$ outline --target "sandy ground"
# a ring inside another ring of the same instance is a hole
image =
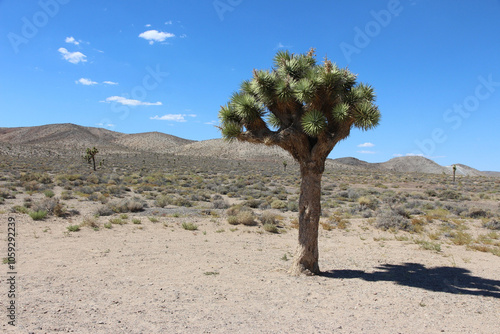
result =
[[[291,277],[286,273],[296,244],[297,230],[288,229],[282,234],[258,233],[259,227],[238,226],[236,231],[222,218],[161,218],[160,223],[152,223],[144,215],[140,225],[130,223],[96,231],[86,227],[78,232],[67,232],[68,222],[61,218],[35,222],[25,214],[0,214],[2,225],[2,249],[6,249],[6,223],[9,216],[17,218],[17,292],[18,316],[16,328],[8,325],[6,315],[2,317],[0,330],[25,333],[332,333],[498,333],[500,326],[500,258],[489,253],[467,251],[465,247],[443,245],[441,253],[421,249],[415,243],[394,240],[394,234],[363,228],[356,222],[347,230],[320,231],[320,265],[323,275],[310,277]],[[2,264],[0,309],[6,314],[6,298],[8,286],[6,280],[7,264]],[[186,231],[181,226],[182,222],[195,222],[199,227],[198,231]]]

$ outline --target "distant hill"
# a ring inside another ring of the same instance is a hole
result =
[[[403,157],[397,157],[382,163],[369,163],[352,157],[346,158],[342,158],[331,160],[332,164],[343,166],[350,169],[355,169],[389,171],[401,173],[416,173],[445,174],[452,175],[453,171],[453,166],[442,166],[431,160],[420,156],[407,156]],[[479,176],[494,176],[496,172],[482,172],[468,166],[461,164],[456,164],[457,168],[456,175],[458,176],[462,175]]]
[[[0,128],[0,142],[11,144],[36,146],[56,149],[72,149],[95,146],[98,146],[109,149],[120,149],[112,141],[126,135],[121,133],[100,128],[86,127],[73,124],[67,123],[65,124],[54,124],[30,127],[4,128]]]
[[[278,147],[268,147],[264,145],[259,145],[235,141],[231,143],[227,142],[222,139],[210,139],[181,146],[171,152],[181,155],[198,156],[210,157],[226,159],[249,160],[269,161],[270,160],[293,160],[289,153]]]
[[[500,177],[500,172],[490,171],[483,171],[482,173],[486,175],[487,176],[489,176]]]
[[[196,141],[189,140],[166,134],[158,132],[146,132],[148,133],[129,134],[121,136],[114,140],[114,143],[136,150],[141,151],[164,153],[169,152],[178,147],[192,143]]]
[[[404,172],[415,172],[426,173],[439,174],[447,171],[447,169],[443,167],[431,160],[420,156],[407,156],[403,157],[397,157],[390,160],[386,162],[379,164],[381,168],[391,171]]]
[[[8,150],[6,146],[11,149],[13,145],[18,145],[18,151],[21,150],[25,155],[29,147],[36,148],[43,148],[64,153],[63,151],[81,151],[85,148],[94,146],[98,147],[101,152],[117,152],[140,151],[164,153],[169,151],[178,146],[184,145],[193,142],[193,141],[158,132],[154,132],[134,134],[126,134],[101,128],[88,127],[67,123],[65,124],[54,124],[30,127],[4,128],[0,128],[0,143],[5,144],[0,146],[0,150],[4,151]]]
[[[158,132],[152,132],[133,134],[126,134],[101,128],[88,127],[67,123],[28,127],[0,128],[0,154],[5,154],[13,156],[58,155],[82,155],[84,148],[96,146],[103,154],[110,153],[141,152],[171,154],[189,156],[210,157],[216,159],[229,159],[253,161],[275,161],[280,163],[285,160],[290,163],[294,163],[289,153],[278,147],[270,147],[235,141],[231,143],[227,142],[222,139],[214,139],[197,142]],[[415,172],[419,173],[446,174],[451,175],[453,171],[453,166],[442,166],[429,159],[418,156],[396,157],[386,162],[378,163],[370,163],[351,157],[326,160],[328,168],[337,169],[387,171],[402,173]],[[456,169],[457,176],[463,175],[480,176],[500,176],[500,172],[482,172],[462,164],[456,164]]]
[[[346,157],[344,158],[339,158],[332,160],[334,162],[340,164],[347,165],[351,166],[364,168],[368,168],[371,164],[365,161],[363,161],[353,157]]]

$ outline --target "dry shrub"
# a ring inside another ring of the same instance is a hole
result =
[[[398,230],[413,231],[413,226],[408,218],[403,211],[389,208],[379,212],[377,216],[376,223],[376,227],[385,230],[391,229],[396,231]]]
[[[42,188],[41,187],[40,184],[36,181],[31,181],[24,183],[24,187],[26,191],[37,191]]]
[[[372,210],[376,210],[377,209],[378,201],[374,198],[369,197],[365,196],[362,196],[358,198],[357,199],[358,204],[362,207],[368,208]]]
[[[491,213],[488,211],[482,209],[472,208],[467,215],[468,217],[476,219],[481,218],[486,218],[491,217]]]
[[[67,212],[66,208],[63,204],[58,202],[54,207],[53,210],[53,214],[58,217],[62,217],[66,216]]]
[[[456,245],[468,245],[472,243],[473,239],[471,235],[469,233],[461,231],[455,231],[457,232],[453,232],[452,231],[450,240]]]
[[[456,191],[452,190],[445,190],[440,193],[439,194],[439,198],[442,200],[458,200],[462,199],[462,194]]]
[[[324,230],[329,231],[333,230],[335,227],[331,224],[327,222],[321,221],[320,220],[320,224]]]
[[[157,196],[154,202],[155,207],[159,207],[163,208],[168,205],[172,203],[172,197],[167,195],[160,195],[162,196]]]
[[[144,209],[144,205],[139,199],[135,198],[131,199],[112,202],[108,204],[108,208],[112,211],[116,213],[138,212],[143,210]],[[103,209],[102,209],[100,210],[107,211]]]
[[[35,181],[39,183],[45,184],[49,184],[52,183],[52,179],[48,174],[44,173],[34,172],[36,173],[31,173],[21,174],[20,181],[24,183],[25,182]]]
[[[192,205],[192,203],[187,199],[182,197],[178,197],[173,200],[172,204],[176,206],[191,207]]]
[[[265,211],[264,213],[263,211],[261,218],[260,216],[260,220],[263,225],[267,224],[271,224],[275,225],[279,223],[279,216],[276,214],[270,211]]]
[[[276,225],[272,224],[264,224],[263,227],[266,232],[273,233],[279,233],[278,228],[277,229]]]
[[[349,222],[341,217],[340,215],[336,214],[335,214],[331,216],[329,220],[329,224],[338,229],[346,229],[349,224]]]
[[[229,208],[229,205],[225,200],[221,199],[223,200],[214,200],[212,203],[214,209],[225,209]]]
[[[87,216],[89,217],[84,217],[83,222],[79,225],[82,227],[86,226],[92,228],[99,228],[99,225],[96,218],[92,216]]]
[[[113,214],[115,212],[108,206],[102,206],[97,208],[95,214],[99,216],[109,216]]]
[[[230,207],[230,208],[226,210],[226,214],[229,216],[237,216],[238,214],[239,213],[243,211],[250,211],[252,210],[248,207],[237,204],[239,205],[234,205]]]
[[[497,219],[492,219],[492,220],[484,224],[483,227],[493,230],[500,230],[500,221],[496,220]]]
[[[420,233],[424,231],[424,227],[427,223],[427,221],[420,218],[412,218],[411,221],[412,226],[410,230],[410,232]]]
[[[56,207],[59,203],[59,200],[54,198],[46,198],[32,204],[32,210],[35,211],[45,211],[50,214],[53,214]]]
[[[262,200],[254,199],[249,199],[243,204],[251,208],[258,208],[263,202]]]
[[[288,201],[287,207],[288,211],[294,212],[298,212],[299,208],[298,203],[295,201],[290,201],[289,203]]]
[[[271,208],[276,209],[285,209],[287,207],[287,203],[281,200],[277,199],[271,202]]]
[[[92,174],[93,175],[89,175],[86,179],[87,183],[96,184],[100,183],[99,182],[99,178],[96,175]]]
[[[227,217],[227,220],[229,224],[234,225],[238,225],[239,223],[239,222],[236,216],[232,215],[231,215]]]
[[[128,201],[127,202],[127,207],[128,211],[132,212],[136,212],[143,211],[144,207],[144,204],[139,200],[134,198]]]
[[[241,211],[236,217],[239,223],[244,224],[242,225],[252,226],[256,225],[254,213],[250,211]]]

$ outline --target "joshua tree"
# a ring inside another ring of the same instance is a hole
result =
[[[284,171],[286,171],[287,166],[287,162],[285,159],[283,162]]]
[[[457,168],[456,165],[453,165],[453,183],[455,183],[455,177]]]
[[[287,51],[279,51],[274,58],[274,67],[270,70],[254,70],[252,79],[243,81],[239,92],[234,92],[228,103],[219,110],[220,128],[223,138],[280,147],[289,152],[300,165],[301,181],[299,203],[299,243],[290,272],[292,275],[319,273],[318,256],[318,228],[321,209],[321,180],[327,157],[336,144],[347,137],[354,126],[366,131],[379,125],[380,113],[375,103],[375,93],[371,86],[356,82],[357,76],[346,69],[340,68],[326,58],[320,65],[316,62],[314,48],[306,54],[291,54]]]
[[[86,150],[86,154],[84,157],[84,158],[90,165],[92,162],[93,166],[93,170],[96,171],[96,164],[95,157],[98,152],[99,152],[97,148],[95,147],[91,148],[93,149],[87,148]]]

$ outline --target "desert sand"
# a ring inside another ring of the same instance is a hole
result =
[[[265,233],[256,227],[239,225],[236,230],[222,218],[188,217],[167,217],[154,224],[144,216],[138,216],[142,224],[130,223],[96,231],[86,227],[77,232],[68,232],[66,227],[71,223],[61,218],[51,218],[41,222],[33,221],[26,215],[8,213],[0,215],[2,222],[13,216],[17,221],[18,320],[16,328],[11,328],[3,316],[2,331],[25,333],[354,333],[497,333],[500,322],[500,258],[489,253],[466,251],[464,247],[447,244],[440,253],[420,249],[418,245],[394,240],[394,234],[364,227],[354,221],[348,230],[320,230],[320,265],[323,275],[294,277],[287,274],[297,239],[297,230],[290,228],[279,234]],[[198,231],[188,231],[181,227],[182,222],[192,222],[198,225]],[[5,275],[0,283],[6,291]],[[0,308],[5,311],[5,298]]]

